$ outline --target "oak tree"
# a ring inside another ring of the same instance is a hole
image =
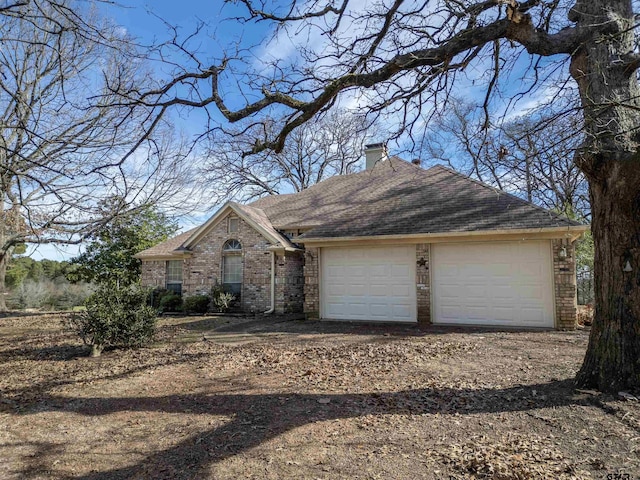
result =
[[[78,243],[96,229],[132,208],[166,199],[177,191],[177,185],[182,181],[183,157],[164,119],[154,123],[157,133],[145,135],[145,126],[154,121],[151,110],[144,105],[124,105],[118,91],[149,87],[150,81],[144,58],[122,29],[104,19],[94,10],[88,10],[83,2],[45,0],[41,2],[22,1],[4,2],[0,10],[0,310],[6,309],[4,290],[6,266],[15,248],[25,243]],[[115,197],[122,199],[107,210],[101,207],[100,199]]]

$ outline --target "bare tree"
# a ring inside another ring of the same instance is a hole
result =
[[[540,206],[582,219],[588,219],[590,215],[587,180],[574,161],[574,155],[582,140],[581,118],[574,115],[558,115],[552,110],[544,107],[486,128],[483,110],[468,101],[452,99],[446,112],[433,118],[421,146],[422,155],[432,161],[447,163],[484,182],[520,196]]]
[[[608,390],[640,387],[640,281],[640,240],[638,216],[640,209],[639,127],[640,95],[637,76],[640,60],[636,38],[636,20],[640,5],[631,0],[482,0],[456,0],[368,2],[364,10],[349,0],[331,0],[275,2],[240,0],[232,6],[244,5],[244,14],[232,13],[239,21],[272,23],[278,36],[283,32],[300,42],[293,55],[267,68],[255,67],[255,57],[238,48],[216,62],[202,61],[190,55],[174,78],[158,88],[135,97],[136,101],[155,105],[160,116],[172,105],[213,106],[230,122],[279,114],[281,128],[267,139],[257,140],[252,149],[253,154],[270,148],[280,153],[289,134],[318,114],[329,110],[347,93],[356,93],[368,99],[367,110],[371,115],[386,113],[396,119],[400,130],[411,136],[418,117],[446,107],[446,100],[454,85],[465,89],[483,85],[485,111],[499,95],[542,93],[553,84],[578,84],[584,140],[574,160],[589,180],[595,250],[595,316],[588,351],[578,377],[578,384]],[[524,64],[526,76],[508,75]],[[512,90],[516,78],[523,87],[520,92]],[[229,93],[239,88],[241,97]],[[551,90],[549,99],[558,96]]]
[[[120,214],[169,197],[174,194],[184,177],[183,155],[173,133],[164,121],[156,121],[157,134],[144,136],[145,126],[153,120],[147,107],[122,105],[118,92],[148,85],[144,63],[120,29],[103,21],[93,12],[67,2],[51,5],[46,2],[16,2],[2,13],[0,31],[0,311],[5,309],[4,283],[7,264],[15,247],[23,243],[78,243],[93,231]],[[114,197],[122,200],[106,211],[99,200]]]
[[[223,131],[214,132],[211,137],[204,167],[204,175],[209,185],[215,186],[215,204],[225,198],[238,198],[245,201],[269,194],[298,192],[331,176],[352,173],[358,170],[364,146],[367,125],[363,118],[338,109],[319,119],[314,119],[292,132],[282,152],[267,150],[251,155],[242,154],[251,149],[257,138],[270,136],[278,127],[272,122],[265,122],[245,130]]]

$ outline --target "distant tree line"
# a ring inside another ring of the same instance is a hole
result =
[[[59,261],[47,259],[39,260],[35,260],[26,256],[16,256],[11,261],[7,270],[6,284],[9,289],[14,289],[27,281],[39,282],[44,280],[59,281],[66,281],[66,275],[69,274],[74,267],[67,261]]]
[[[26,256],[14,256],[8,266],[6,276],[7,296],[6,301],[8,308],[14,309],[69,310],[77,306],[82,305],[93,289],[92,285],[86,282],[73,283],[66,278],[76,267],[68,262],[45,259],[41,260],[35,260]]]

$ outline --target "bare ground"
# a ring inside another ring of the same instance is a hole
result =
[[[164,319],[156,344],[142,350],[109,350],[99,359],[91,359],[77,339],[62,330],[59,316],[29,316],[0,318],[0,479],[42,478],[125,479],[133,478],[224,479],[257,478],[382,479],[399,478],[456,479],[479,478],[508,479],[640,478],[640,407],[637,401],[575,390],[572,381],[586,348],[587,333],[441,329],[304,322],[280,318],[256,319],[193,317]]]

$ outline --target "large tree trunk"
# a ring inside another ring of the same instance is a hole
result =
[[[603,183],[591,181],[592,225],[595,249],[595,314],[587,353],[577,379],[579,385],[606,391],[615,391],[623,389],[640,389],[640,165],[636,159],[623,162],[607,162],[607,173]]]
[[[633,41],[634,17],[630,0],[578,0],[570,18],[587,29],[592,24],[610,25],[614,34],[594,37],[572,56],[571,73],[578,83],[584,114],[585,143],[576,160],[589,179],[592,213],[592,227],[595,251],[595,314],[587,354],[577,378],[578,385],[608,391],[623,389],[640,389],[640,163],[638,134],[640,91],[635,71],[623,59],[634,51]]]

